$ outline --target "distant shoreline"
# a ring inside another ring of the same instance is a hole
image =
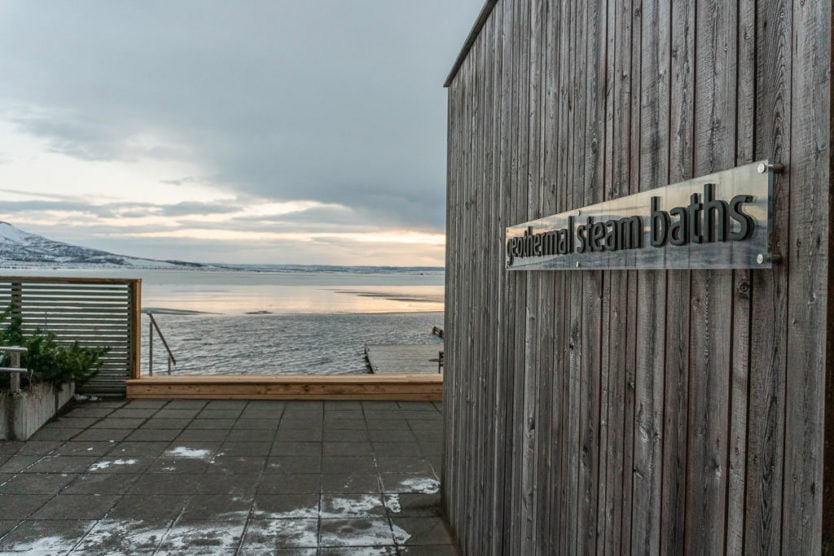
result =
[[[0,270],[23,271],[96,271],[128,271],[137,270],[200,272],[228,272],[287,273],[339,273],[362,274],[417,274],[446,272],[444,267],[406,266],[367,266],[363,265],[353,266],[276,264],[272,265],[250,264],[190,263],[178,261],[158,261],[162,263],[181,266],[156,266],[152,264],[145,265],[88,263],[58,264],[51,262],[0,261]]]

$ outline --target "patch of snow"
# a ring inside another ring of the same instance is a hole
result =
[[[312,519],[295,520],[285,519],[277,519],[269,521],[257,519],[252,521],[247,529],[245,543],[246,548],[253,553],[273,554],[275,550],[276,540],[283,546],[297,548],[313,548],[318,547],[318,520]]]
[[[410,533],[409,533],[396,524],[392,524],[393,534],[395,541],[398,545],[402,545],[406,543],[411,537]]]
[[[79,551],[89,550],[95,553],[103,551],[109,555],[114,554],[120,554],[131,555],[141,551],[153,550],[161,541],[167,529],[167,522],[165,527],[154,527],[146,526],[143,520],[120,520],[106,519],[98,522],[93,529],[84,539],[82,543],[78,548]]]
[[[363,516],[363,517],[372,515],[372,509],[384,507],[379,496],[370,494],[365,494],[352,497],[334,497],[328,500],[326,506],[322,508],[321,517],[326,518],[345,518]]]
[[[360,520],[351,519],[339,522],[330,522],[328,530],[321,530],[321,540],[322,546],[376,546],[393,544],[392,530],[387,519]]]
[[[113,466],[135,465],[138,461],[134,459],[118,459],[116,460],[108,460],[97,462],[91,465],[88,470],[91,471],[97,471],[107,469]]]
[[[191,526],[177,525],[170,529],[163,540],[160,551],[173,551],[180,554],[186,552],[196,552],[226,554],[234,553],[240,542],[245,522],[227,522],[225,523],[203,523]]]
[[[35,539],[25,539],[18,542],[10,541],[7,537],[5,549],[17,552],[23,552],[33,554],[47,554],[64,553],[72,549],[78,539],[69,539],[59,536],[48,536]]]
[[[392,546],[386,547],[352,547],[349,552],[350,556],[388,556],[397,554],[396,548]]]
[[[400,487],[405,488],[404,492],[427,494],[434,494],[439,492],[440,484],[437,479],[425,477],[417,477],[400,481]]]
[[[395,513],[399,513],[402,511],[399,494],[393,493],[395,494],[385,494],[385,505],[391,512]]]
[[[207,449],[196,449],[180,446],[167,450],[164,454],[165,456],[172,457],[198,459],[205,460],[210,458],[211,451]]]
[[[275,520],[288,519],[318,518],[319,514],[319,511],[317,507],[310,507],[306,508],[302,507],[291,510],[276,512],[269,512],[255,509],[255,517]]]

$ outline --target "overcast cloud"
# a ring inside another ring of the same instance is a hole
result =
[[[481,6],[483,0],[219,1],[194,0],[41,2],[0,0],[0,194],[4,195],[0,217],[30,231],[132,255],[237,262],[385,264],[395,258],[400,264],[442,264],[442,247],[436,239],[444,230],[446,95],[441,85]],[[312,239],[303,249],[281,233],[332,234]],[[375,235],[389,236],[392,242],[362,246]],[[182,257],[183,244],[193,251],[191,257]],[[428,238],[426,244],[414,244],[416,237]]]

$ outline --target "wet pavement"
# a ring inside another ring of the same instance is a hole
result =
[[[457,554],[441,513],[439,489],[442,425],[440,404],[412,402],[320,402],[159,400],[81,402],[45,426],[28,442],[0,441],[0,552],[107,554]]]

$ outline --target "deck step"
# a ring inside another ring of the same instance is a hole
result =
[[[435,374],[394,374],[380,375],[368,374],[346,375],[192,375],[144,377],[127,381],[127,399],[149,398],[180,399],[227,399],[322,400],[379,400],[402,401],[440,401],[442,397],[442,375]]]

